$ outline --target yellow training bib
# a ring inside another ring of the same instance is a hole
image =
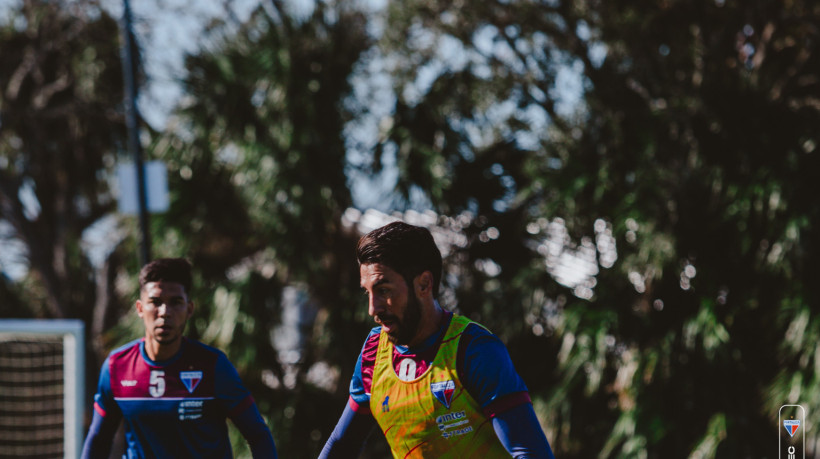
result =
[[[420,377],[407,381],[400,380],[393,368],[393,346],[383,329],[380,335],[372,382],[370,405],[372,413],[386,437],[395,458],[480,458],[510,457],[496,436],[490,420],[484,416],[479,405],[465,390],[456,371],[456,364],[458,344],[463,332],[471,321],[465,317],[454,315],[432,363]]]

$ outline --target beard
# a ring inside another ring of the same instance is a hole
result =
[[[404,316],[400,321],[398,317],[392,315],[384,318],[390,320],[398,325],[395,330],[387,333],[389,341],[393,344],[407,344],[414,338],[418,331],[421,317],[421,304],[415,294],[409,294]]]

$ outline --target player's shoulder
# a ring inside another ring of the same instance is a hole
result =
[[[482,337],[493,338],[497,339],[497,336],[494,334],[487,328],[479,323],[474,321],[470,321],[470,323],[466,326],[464,330],[464,334],[471,337]]]
[[[460,338],[459,347],[461,351],[472,351],[479,350],[484,351],[495,348],[501,348],[506,349],[504,344],[497,335],[493,334],[489,329],[477,322],[471,321],[463,331]]]
[[[206,344],[194,339],[184,338],[183,345],[183,350],[188,357],[194,356],[198,358],[229,361],[227,355],[221,350],[215,347]]]
[[[464,328],[462,332],[462,341],[464,338],[471,339],[479,338],[492,339],[497,339],[497,337],[486,327],[480,323],[459,314],[453,314],[453,321],[457,321],[463,324]]]
[[[110,360],[116,359],[128,354],[129,352],[134,353],[134,352],[139,353],[139,346],[144,338],[138,338],[119,346],[112,350],[109,354],[107,358]]]
[[[207,352],[217,354],[224,354],[224,352],[217,348],[204,343],[195,339],[187,338],[183,338],[183,345],[189,348],[190,351]]]
[[[360,363],[364,367],[372,366],[374,364],[378,350],[379,342],[381,331],[381,326],[378,326],[371,329],[362,347],[359,359]]]
[[[364,354],[374,350],[378,347],[380,335],[381,335],[381,326],[376,326],[371,329],[368,334],[363,345],[362,349],[362,353]]]
[[[372,328],[369,332],[367,337],[367,341],[371,340],[374,336],[377,337],[381,334],[382,326],[380,325]]]

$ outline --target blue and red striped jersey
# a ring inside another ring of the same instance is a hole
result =
[[[179,353],[168,361],[156,362],[147,357],[144,347],[144,339],[137,339],[111,352],[102,367],[94,408],[103,417],[122,417],[125,422],[127,457],[233,457],[225,419],[235,416],[254,403],[250,393],[244,386],[236,370],[222,351],[193,340],[184,339]]]

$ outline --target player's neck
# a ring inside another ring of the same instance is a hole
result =
[[[440,306],[437,301],[434,300],[429,303],[424,305],[421,320],[416,335],[410,342],[406,344],[406,347],[412,347],[424,342],[428,338],[437,332],[445,315],[444,311]]]
[[[161,343],[155,340],[145,338],[145,352],[149,359],[156,362],[159,362],[167,360],[177,354],[181,347],[182,342],[182,338],[179,338],[169,343]]]

